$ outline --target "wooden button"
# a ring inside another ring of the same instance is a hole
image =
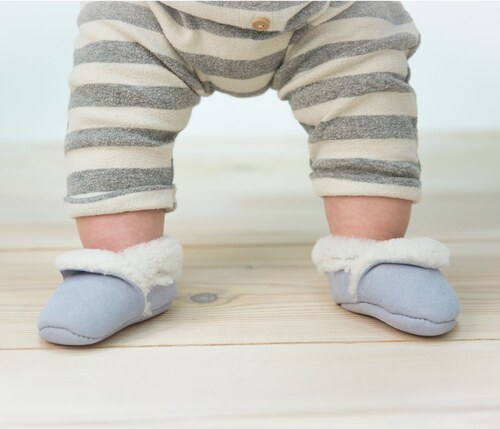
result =
[[[268,30],[270,26],[270,20],[264,17],[257,17],[259,18],[254,18],[252,22],[252,26],[255,30],[260,31],[264,31]]]

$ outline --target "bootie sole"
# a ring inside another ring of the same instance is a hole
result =
[[[77,346],[94,344],[110,337],[121,330],[129,326],[152,318],[167,311],[171,307],[171,302],[166,304],[153,310],[151,315],[146,317],[142,316],[136,317],[126,322],[108,334],[98,337],[91,337],[78,334],[66,328],[54,326],[50,326],[44,327],[39,330],[40,335],[48,342],[60,345],[79,345]]]
[[[436,323],[427,319],[419,318],[415,318],[400,314],[392,313],[381,307],[373,303],[359,302],[361,303],[340,304],[343,308],[352,312],[373,317],[382,321],[394,328],[412,334],[422,336],[436,336],[444,334],[452,330],[457,321],[454,320]]]

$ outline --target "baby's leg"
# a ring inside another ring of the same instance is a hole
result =
[[[325,209],[331,234],[318,240],[311,255],[319,271],[326,273],[334,300],[348,310],[372,316],[406,332],[422,335],[439,335],[452,329],[458,314],[458,300],[452,288],[437,268],[448,263],[448,250],[444,245],[429,238],[404,239],[410,216],[411,204],[419,201],[421,192],[420,163],[417,154],[417,108],[415,92],[409,83],[410,73],[408,61],[420,44],[420,35],[411,18],[400,2],[332,2],[328,12],[314,20],[311,25],[295,32],[283,63],[275,74],[273,85],[281,99],[289,101],[295,117],[308,133],[312,186],[316,194],[324,199]]]
[[[95,216],[87,216],[75,218],[80,238],[83,245],[86,248],[102,249],[116,252],[140,243],[150,241],[164,235],[164,222],[165,214],[164,210],[142,210],[140,211],[135,211]]]
[[[335,235],[380,240],[404,237],[409,223],[412,205],[411,201],[400,199],[380,197],[371,197],[325,196],[324,200],[325,210],[330,232]]]
[[[75,219],[84,249],[65,252],[55,259],[64,280],[49,299],[39,316],[38,325],[40,335],[49,342],[70,345],[91,344],[100,341],[127,326],[159,314],[167,309],[175,296],[175,278],[181,273],[182,247],[174,238],[163,234],[164,215],[176,208],[172,150],[176,136],[187,125],[192,109],[200,100],[200,95],[192,89],[202,86],[166,38],[155,14],[162,9],[152,2],[84,2],[78,18],[79,34],[75,44],[74,67],[69,79],[71,91],[65,149],[67,173],[67,194],[64,199],[69,216]]]

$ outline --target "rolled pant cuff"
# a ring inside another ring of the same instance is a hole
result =
[[[421,199],[421,187],[402,186],[398,185],[350,181],[333,178],[319,178],[312,180],[312,184],[313,190],[316,195],[321,197],[330,196],[371,196],[397,198],[411,201],[417,204]]]
[[[156,190],[140,191],[134,192],[133,189],[128,193],[100,200],[89,202],[89,195],[81,196],[80,203],[78,198],[74,196],[64,198],[67,215],[71,218],[86,216],[91,216],[143,210],[162,209],[166,212],[175,210],[177,204],[175,199],[176,189],[174,185],[172,188]]]

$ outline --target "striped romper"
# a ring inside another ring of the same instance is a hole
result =
[[[177,135],[187,126],[193,108],[202,98],[218,91],[238,97],[256,96],[271,88],[277,91],[279,100],[288,100],[295,118],[306,131],[313,192],[319,196],[381,196],[399,198],[417,202],[420,198],[420,166],[418,152],[416,95],[409,83],[410,69],[407,61],[420,44],[420,35],[411,17],[400,2],[288,1],[196,1],[110,2],[82,2],[78,20],[79,33],[74,45],[73,68],[69,77],[70,93],[67,128],[64,146],[67,175],[67,193],[64,198],[69,216],[74,217],[150,209],[174,210],[176,206],[172,148]]]

